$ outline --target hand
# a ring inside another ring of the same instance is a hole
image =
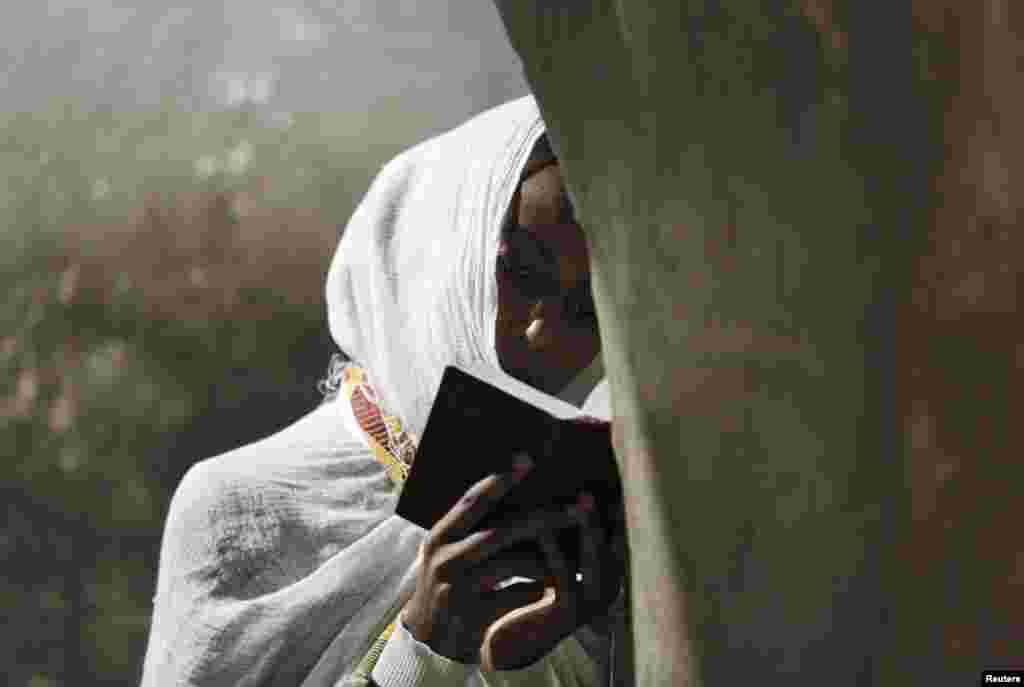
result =
[[[514,544],[537,537],[544,530],[559,530],[576,525],[579,519],[564,509],[541,513],[534,512],[517,522],[467,535],[527,473],[531,464],[522,460],[514,472],[489,476],[469,489],[462,498],[430,531],[421,546],[417,563],[418,569],[417,586],[404,611],[403,621],[413,636],[442,656],[465,663],[478,663],[480,646],[487,627],[506,613],[542,598],[543,584],[517,585],[493,597],[483,598],[499,581],[511,577],[543,579],[546,574],[538,560],[524,560],[500,552]]]
[[[485,634],[490,626],[511,612],[544,599],[545,587],[543,582],[515,584],[505,589],[494,590],[496,583],[511,577],[522,577],[555,583],[555,576],[533,557],[502,556],[499,552],[514,544],[544,535],[550,537],[559,530],[579,524],[580,516],[572,510],[561,509],[532,513],[518,522],[465,536],[526,474],[526,470],[490,476],[473,486],[457,504],[431,530],[420,549],[417,587],[403,613],[403,621],[414,637],[439,654],[464,663],[479,663]],[[529,655],[538,657],[549,651],[564,637],[544,636],[522,648]],[[503,669],[512,668],[515,658],[498,655],[496,664]]]
[[[616,507],[616,532],[609,542],[594,514],[594,499],[585,492],[578,501],[583,519],[581,530],[581,561],[582,583],[575,580],[575,572],[571,569],[550,532],[540,533],[539,540],[549,568],[554,572],[555,586],[546,588],[541,599],[505,615],[488,628],[481,651],[481,666],[486,671],[518,669],[536,662],[581,626],[606,613],[621,591],[627,557],[623,510]]]

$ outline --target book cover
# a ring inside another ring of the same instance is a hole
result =
[[[613,513],[622,501],[621,483],[611,444],[609,417],[586,417],[579,409],[505,375],[484,368],[464,369],[448,365],[444,373],[411,469],[399,498],[396,514],[428,530],[442,518],[472,485],[491,474],[510,471],[517,453],[526,452],[535,461],[533,471],[507,494],[491,513],[474,527],[473,532],[504,522],[521,519],[533,511],[571,505],[583,490],[592,493],[598,506],[595,513],[610,536],[614,522]],[[573,569],[579,570],[579,528],[562,530],[558,542]],[[503,551],[544,558],[536,542],[527,542]]]

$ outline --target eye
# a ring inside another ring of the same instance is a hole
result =
[[[515,276],[520,279],[527,280],[534,278],[537,274],[536,270],[532,267],[525,263],[520,262],[513,267]]]
[[[552,259],[544,254],[542,248],[536,240],[530,238],[528,232],[514,224],[507,233],[499,251],[499,268],[512,279],[520,293],[529,298],[538,298],[558,293],[559,289],[557,272]]]
[[[510,251],[506,254],[498,256],[499,268],[502,272],[510,277],[515,289],[525,297],[532,299],[540,298],[546,295],[550,290],[549,280],[544,272],[519,255],[514,251]]]

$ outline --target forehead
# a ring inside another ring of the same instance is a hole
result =
[[[561,182],[558,165],[554,164],[544,167],[530,176],[522,186],[517,213],[518,224],[531,237],[549,246],[558,257],[574,263],[587,264],[588,253],[585,239],[581,228],[576,221]]]
[[[554,154],[547,139],[546,135],[542,135],[540,139],[535,143],[526,164],[519,177],[520,184],[524,180],[545,167],[557,163],[557,159]]]
[[[539,165],[522,183],[520,187],[519,210],[519,222],[524,223],[538,221],[551,223],[559,221],[560,209],[560,200],[563,190],[559,167],[556,160],[547,164]],[[523,217],[524,213],[530,217]]]
[[[576,224],[575,214],[561,178],[557,159],[544,134],[534,145],[526,164],[520,175],[519,182],[507,213],[502,233],[504,237],[515,225],[548,224]]]
[[[520,184],[515,200],[518,205],[518,222],[523,223],[537,222],[544,223],[577,224],[574,208],[562,178],[557,160],[547,164],[542,164]]]

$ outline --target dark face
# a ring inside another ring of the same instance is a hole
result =
[[[591,363],[600,348],[597,320],[590,288],[589,256],[585,239],[564,193],[557,161],[542,158],[531,160],[512,205],[499,248],[497,271],[498,291],[498,314],[496,326],[496,347],[499,360],[505,372],[547,393],[555,394]]]

